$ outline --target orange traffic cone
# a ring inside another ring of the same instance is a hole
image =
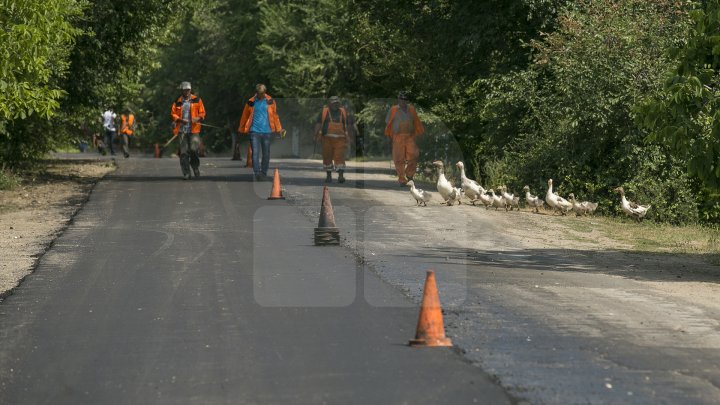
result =
[[[252,147],[250,143],[248,146],[247,155],[247,159],[245,167],[248,168],[253,168],[252,157]]]
[[[333,210],[328,187],[324,185],[323,192],[323,196],[318,226],[314,231],[314,241],[315,245],[339,245],[340,242],[339,231],[335,223]]]
[[[285,199],[285,198],[282,194],[282,192],[280,182],[279,172],[278,168],[275,168],[274,175],[273,183],[270,196],[267,198],[270,200],[281,199]]]
[[[159,145],[160,144],[156,143],[154,145],[154,157],[156,158],[160,158],[160,150]]]
[[[409,341],[409,346],[452,346],[451,340],[445,336],[441,308],[434,273],[433,271],[427,271],[426,281],[424,287],[423,298],[417,326],[415,339]]]

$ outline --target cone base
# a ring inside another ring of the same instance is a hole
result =
[[[277,200],[282,199],[280,200],[285,200],[285,197],[283,196],[278,197],[274,197],[270,196],[272,197],[268,197],[268,200]]]
[[[339,245],[340,241],[339,228],[321,227],[323,228],[315,228],[314,233],[314,243],[317,247],[317,245]]]
[[[437,339],[416,339],[410,340],[408,344],[411,346],[440,347],[449,347],[453,346],[451,339],[447,338],[441,338]]]

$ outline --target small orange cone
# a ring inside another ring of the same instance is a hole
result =
[[[154,157],[156,158],[160,158],[160,150],[159,145],[160,144],[156,143],[154,145]]]
[[[423,298],[417,326],[415,339],[409,341],[409,346],[426,346],[430,347],[441,346],[452,346],[451,340],[445,336],[442,314],[434,273],[433,271],[427,271],[426,281],[424,287]]]
[[[324,186],[323,191],[323,195],[318,226],[314,231],[314,241],[315,245],[339,245],[340,241],[339,230],[336,226],[334,218],[334,214],[331,201],[328,187]]]
[[[253,168],[252,157],[252,147],[250,143],[248,146],[247,155],[247,159],[245,167],[248,168]]]
[[[284,199],[285,199],[284,195],[283,197],[280,182],[279,172],[278,168],[275,168],[274,174],[273,185],[272,187],[270,196],[268,198],[269,200]]]

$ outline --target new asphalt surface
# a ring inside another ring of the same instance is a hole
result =
[[[469,363],[456,348],[411,348],[405,343],[414,336],[418,310],[415,302],[365,269],[349,247],[315,247],[312,243],[313,221],[286,200],[267,201],[271,183],[253,183],[251,172],[239,163],[224,159],[203,159],[201,178],[182,181],[177,159],[131,159],[120,162],[120,168],[97,185],[83,209],[41,259],[37,268],[0,306],[0,404],[275,403],[513,403],[513,399],[480,368]],[[423,278],[415,279],[420,289]]]

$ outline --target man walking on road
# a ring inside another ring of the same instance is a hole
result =
[[[182,93],[180,97],[174,102],[171,108],[171,116],[174,123],[174,134],[179,137],[180,153],[180,162],[183,178],[188,181],[191,177],[191,166],[194,175],[196,178],[200,176],[199,165],[199,154],[201,123],[205,118],[206,114],[202,100],[197,96],[191,93],[191,84],[188,82],[182,82],[180,86]]]
[[[133,113],[126,110],[127,113],[121,114],[121,124],[120,135],[122,138],[122,145],[124,157],[127,158],[129,157],[129,137],[133,135],[135,127],[135,117]]]
[[[328,105],[324,107],[317,121],[315,129],[315,140],[322,139],[322,145],[323,167],[326,172],[326,177],[325,182],[329,184],[332,180],[332,169],[338,170],[338,183],[345,183],[344,172],[346,166],[345,159],[349,138],[349,130],[347,120],[347,114],[345,110],[341,105],[338,95],[330,97]]]
[[[252,151],[252,158],[254,174],[256,180],[268,180],[267,174],[269,167],[271,135],[282,133],[283,130],[277,112],[277,106],[275,100],[266,93],[266,87],[263,83],[256,86],[256,95],[249,99],[245,105],[237,132],[241,134],[248,134],[249,132]],[[262,154],[261,162],[259,154],[260,150]]]
[[[391,107],[386,118],[386,122],[385,135],[391,138],[392,142],[392,156],[400,185],[405,186],[409,180],[411,180],[416,171],[419,155],[419,150],[415,142],[415,138],[424,134],[424,128],[415,110],[414,106],[407,102],[408,98],[405,92],[398,93],[398,104]]]
[[[116,129],[114,120],[116,119],[117,115],[111,108],[108,108],[102,115],[105,140],[106,147],[110,147],[109,148],[111,155],[115,155],[114,146],[116,135]]]

